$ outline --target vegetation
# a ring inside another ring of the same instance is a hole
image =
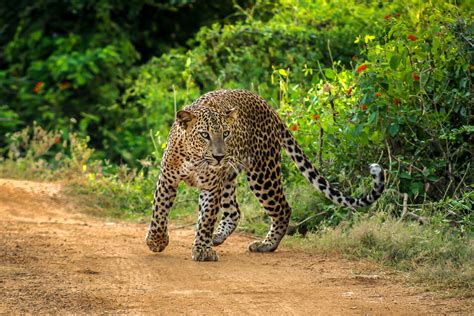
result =
[[[300,238],[288,238],[283,241],[286,245],[300,247],[309,251],[341,254],[351,258],[365,258],[408,273],[413,277],[411,279],[428,285],[432,289],[454,289],[457,294],[471,297],[474,274],[472,263],[473,254],[472,240],[461,238],[455,232],[445,230],[438,222],[431,225],[422,225],[404,222],[382,213],[370,217],[363,216],[357,217],[349,224],[347,222],[334,228],[330,227],[321,228],[319,232],[308,234],[304,241]]]
[[[20,2],[0,8],[0,19],[5,35],[0,40],[0,176],[40,179],[66,179],[72,193],[88,195],[87,200],[110,216],[141,218],[148,216],[166,137],[176,111],[207,91],[220,88],[245,88],[255,91],[267,99],[283,118],[315,164],[334,184],[348,192],[362,193],[369,185],[366,168],[369,162],[377,162],[387,168],[386,192],[377,204],[368,209],[355,211],[337,207],[327,202],[311,188],[286,156],[283,170],[288,198],[294,210],[289,233],[297,235],[286,242],[298,245],[304,236],[303,247],[324,251],[332,251],[358,258],[369,258],[404,271],[412,271],[427,282],[469,290],[473,281],[471,262],[473,258],[473,124],[473,9],[470,1],[354,1],[223,1],[213,5],[206,1],[91,1],[71,1],[67,7],[58,1]],[[244,212],[240,228],[258,234],[266,232],[268,220],[250,195],[245,181],[240,181],[239,200]],[[186,223],[195,221],[197,192],[182,186],[171,216]]]

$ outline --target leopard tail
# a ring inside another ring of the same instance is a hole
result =
[[[373,187],[369,194],[359,198],[355,198],[346,196],[339,190],[331,186],[329,182],[325,179],[311,163],[292,134],[285,125],[282,124],[282,135],[283,143],[282,145],[305,177],[313,184],[313,186],[326,196],[330,200],[336,204],[349,207],[357,208],[367,206],[375,202],[381,195],[384,190],[384,172],[380,165],[374,163],[369,166],[370,173],[374,180]]]

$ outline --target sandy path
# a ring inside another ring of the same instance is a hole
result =
[[[210,314],[306,314],[398,314],[469,313],[468,303],[455,299],[440,299],[416,289],[400,285],[387,275],[380,272],[377,276],[360,275],[360,271],[367,271],[367,264],[358,263],[304,253],[282,247],[274,254],[252,254],[246,250],[251,238],[236,233],[223,245],[217,248],[220,256],[220,262],[196,263],[189,258],[194,233],[189,229],[171,228],[170,245],[163,253],[156,254],[149,252],[144,244],[146,225],[122,222],[108,222],[80,213],[80,206],[70,202],[61,194],[59,185],[0,179],[0,313],[21,312],[44,313],[111,313]]]

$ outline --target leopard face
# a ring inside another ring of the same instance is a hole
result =
[[[202,166],[218,168],[224,166],[229,158],[229,153],[227,150],[229,141],[232,137],[232,124],[234,121],[236,113],[232,111],[225,113],[220,113],[208,108],[204,108],[191,111],[179,111],[177,114],[177,120],[181,128],[186,133],[185,142],[186,155],[189,162],[197,167]]]

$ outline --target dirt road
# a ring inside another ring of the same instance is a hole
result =
[[[246,250],[251,238],[236,233],[218,249],[220,262],[196,263],[189,258],[194,233],[189,229],[170,228],[170,246],[161,254],[150,253],[144,243],[146,224],[110,222],[83,214],[80,206],[68,201],[61,193],[61,185],[9,180],[0,180],[0,313],[22,312],[43,313],[99,313],[222,314],[377,314],[470,313],[466,302],[454,299],[439,299],[428,293],[399,284],[388,274],[367,272],[367,264],[350,262],[335,258],[304,253],[282,247],[274,254],[253,254]]]

